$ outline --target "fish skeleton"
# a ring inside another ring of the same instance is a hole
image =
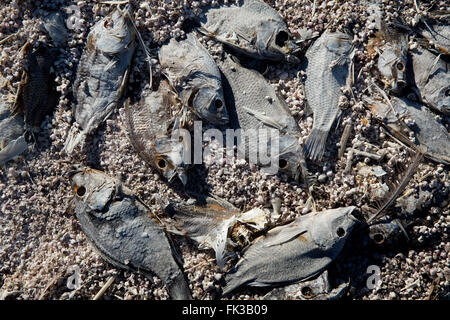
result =
[[[278,12],[267,4],[258,0],[242,0],[239,4],[225,5],[209,8],[200,19],[200,31],[218,41],[227,45],[236,51],[247,55],[254,58],[280,61],[285,59],[292,62],[298,62],[298,60],[293,54],[299,49],[290,38],[291,36],[286,24]]]
[[[87,38],[87,43],[79,64],[73,90],[77,102],[73,110],[74,119],[81,128],[81,133],[73,126],[68,135],[65,145],[66,152],[70,154],[79,143],[83,144],[86,136],[93,133],[103,121],[107,119],[115,109],[125,90],[128,78],[130,64],[135,48],[135,31],[127,15],[117,8],[109,15],[95,24]]]
[[[224,296],[242,285],[262,287],[284,285],[307,280],[322,272],[340,253],[348,237],[358,220],[351,214],[355,207],[351,206],[334,209],[330,209],[301,216],[292,222],[269,230],[266,235],[258,238],[246,249],[235,267],[226,274],[225,279],[227,283],[223,293]]]
[[[90,242],[103,259],[115,266],[124,269],[133,271],[138,270],[151,280],[154,273],[165,283],[171,299],[191,299],[190,290],[180,266],[180,259],[176,254],[169,239],[165,233],[163,228],[156,218],[152,216],[147,207],[129,189],[122,185],[120,181],[111,177],[100,171],[85,167],[78,167],[69,174],[75,201],[75,212],[81,228]]]
[[[176,94],[167,81],[162,80],[157,91],[153,91],[147,86],[142,93],[141,100],[133,105],[128,99],[125,103],[125,123],[129,139],[134,148],[141,158],[151,166],[156,169],[170,182],[177,176],[185,185],[187,181],[187,175],[186,171],[188,166],[185,162],[185,155],[190,155],[190,149],[185,140],[181,141],[179,139],[172,136],[173,131],[171,125],[174,120],[172,116],[172,111],[176,108],[179,103],[176,98]]]
[[[200,118],[208,121],[213,124],[222,125],[227,124],[229,120],[223,94],[220,72],[214,60],[207,50],[201,44],[193,33],[188,33],[185,39],[181,40],[171,39],[169,43],[161,47],[159,53],[159,58],[162,70],[176,89],[183,104],[193,110]]]
[[[351,39],[348,35],[339,32],[335,33],[325,31],[321,36],[306,52],[307,63],[306,70],[306,79],[304,83],[305,94],[308,105],[313,112],[313,128],[304,145],[303,149],[304,155],[314,161],[321,160],[325,151],[327,137],[332,125],[341,112],[338,105],[338,101],[341,94],[341,88],[347,84],[350,63],[348,58],[352,48]]]
[[[411,85],[415,87],[420,99],[431,108],[440,112],[446,115],[450,115],[450,65],[441,59],[439,55],[436,55],[426,49],[418,48],[410,52],[410,63],[411,67],[408,79]]]
[[[223,83],[231,125],[236,129],[241,129],[249,133],[253,130],[259,130],[255,136],[250,137],[241,136],[240,141],[241,146],[248,146],[245,151],[245,155],[248,159],[251,155],[258,155],[258,165],[267,165],[260,163],[261,157],[260,142],[267,138],[260,129],[275,130],[280,134],[276,142],[271,137],[268,141],[267,151],[271,149],[272,143],[278,142],[279,147],[277,155],[270,154],[272,158],[278,157],[278,167],[296,180],[301,175],[306,182],[307,178],[307,167],[299,144],[300,130],[296,121],[291,114],[286,102],[278,95],[274,89],[262,75],[254,70],[245,68],[232,59],[230,55],[226,55],[225,60],[219,63],[219,68],[224,76]],[[248,137],[249,141],[243,140]]]

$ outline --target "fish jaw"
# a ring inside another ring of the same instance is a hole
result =
[[[196,91],[192,100],[192,106],[195,111],[201,119],[204,119],[213,124],[220,125],[225,125],[229,123],[229,117],[227,109],[225,105],[225,101],[222,90],[211,87],[202,87]]]
[[[153,158],[153,162],[154,166],[169,182],[173,181],[177,176],[185,186],[187,182],[187,166],[185,162],[185,156],[190,151],[182,142],[176,141],[167,137],[160,137],[155,142],[155,150]]]

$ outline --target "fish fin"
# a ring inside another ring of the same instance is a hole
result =
[[[169,294],[172,299],[177,300],[192,300],[192,296],[188,285],[183,273],[180,271],[174,279],[169,279],[171,280],[166,281],[166,287]]]
[[[18,138],[12,141],[4,148],[0,151],[0,165],[2,165],[11,160],[15,158],[25,151],[28,147],[28,145],[23,135]]]
[[[272,119],[272,118],[265,115],[261,113],[250,109],[246,107],[243,107],[244,110],[246,110],[246,112],[252,115],[259,120],[267,125],[279,130],[283,129],[283,126],[277,122]]]
[[[84,132],[77,132],[77,128],[73,127],[72,127],[69,132],[63,149],[67,154],[71,154],[76,146],[81,143],[82,145],[84,142],[85,136]]]
[[[305,144],[303,147],[303,153],[313,161],[321,160],[325,151],[326,142],[328,134],[328,131],[325,131],[318,129],[313,128],[307,139]]]
[[[278,234],[273,240],[269,241],[267,241],[264,245],[265,248],[283,244],[291,241],[297,237],[307,232],[308,231],[302,228],[294,228],[291,230],[286,228],[283,232],[283,233]]]
[[[223,269],[225,264],[225,260],[224,260],[227,241],[228,233],[228,227],[224,230],[220,230],[217,232],[215,241],[213,245],[213,248],[215,252],[216,256],[216,260],[217,264],[222,271]]]

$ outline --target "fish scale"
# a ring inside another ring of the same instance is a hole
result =
[[[346,85],[349,72],[349,65],[345,55],[350,53],[351,47],[351,39],[348,35],[341,33],[330,33],[326,31],[308,50],[306,54],[307,62],[306,71],[306,79],[304,85],[305,93],[308,105],[313,110],[313,128],[306,141],[303,150],[306,156],[310,158],[314,161],[321,160],[324,153],[328,134],[335,120],[340,114],[340,110],[338,106],[339,97],[341,96],[341,87]],[[336,62],[339,59],[344,59],[341,63]]]

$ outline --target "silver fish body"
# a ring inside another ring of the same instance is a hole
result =
[[[181,40],[171,39],[169,43],[161,47],[159,53],[159,60],[164,73],[166,74],[177,91],[182,102],[197,114],[200,118],[208,121],[213,124],[222,125],[227,124],[229,120],[222,89],[221,78],[220,72],[214,60],[207,50],[201,44],[193,33],[188,33],[185,39]]]
[[[280,61],[285,59],[296,63],[298,60],[293,54],[298,48],[290,39],[291,36],[286,24],[278,12],[267,4],[262,1],[256,0],[242,0],[239,4],[223,5],[222,6],[209,8],[200,19],[201,30],[218,41],[227,45],[236,51],[258,59],[276,60]]]
[[[317,277],[317,278],[302,282],[274,289],[263,297],[263,300],[339,300],[346,292],[350,283],[342,283],[336,288],[332,289],[329,280],[328,271],[326,270]]]
[[[245,151],[245,156],[249,158],[249,154],[258,155],[258,165],[261,158],[260,141],[268,141],[267,151],[271,150],[274,143],[278,143],[278,164],[280,169],[292,177],[298,178],[299,173],[306,177],[306,164],[303,157],[298,139],[300,135],[300,130],[296,121],[291,114],[286,102],[278,95],[274,89],[262,75],[254,70],[245,68],[233,60],[230,56],[226,56],[225,60],[219,63],[219,67],[224,76],[224,90],[229,110],[231,125],[236,129],[240,129],[248,134],[240,137],[241,146],[248,146]],[[278,134],[278,138],[271,138],[270,130],[275,130]]]
[[[393,135],[406,144],[414,147],[421,146],[425,148],[425,156],[435,161],[446,164],[450,164],[450,136],[446,128],[435,119],[435,115],[425,106],[419,103],[413,102],[404,98],[391,97],[390,101],[391,106],[386,102],[376,99],[365,97],[364,99],[372,113],[381,120],[385,126]],[[410,141],[408,134],[405,134],[405,131],[412,131],[416,141],[414,142]],[[405,120],[414,121],[409,127]]]
[[[450,115],[450,65],[441,59],[440,57],[425,49],[419,48],[410,52],[411,58],[411,70],[409,78],[410,83],[417,88],[418,94],[421,100],[430,107],[446,115]]]
[[[266,235],[256,239],[244,252],[242,257],[231,271],[227,273],[225,279],[227,284],[223,292],[224,296],[242,285],[257,286],[279,286],[303,281],[311,278],[320,273],[338,256],[357,221],[350,213],[356,208],[352,206],[327,210],[317,213],[312,213],[299,217],[294,221],[286,225],[276,227],[268,231]]]
[[[125,102],[125,123],[129,139],[134,148],[141,158],[151,166],[156,169],[170,182],[177,176],[185,185],[187,181],[187,170],[188,166],[185,162],[185,155],[190,153],[189,145],[186,145],[184,140],[180,142],[178,138],[173,138],[172,133],[171,122],[173,121],[172,112],[177,105],[176,94],[165,80],[161,82],[157,91],[153,91],[146,87],[141,96],[141,100],[136,103],[132,104],[128,101]]]
[[[152,274],[156,274],[165,284],[172,299],[190,299],[191,295],[183,273],[179,266],[180,261],[174,250],[161,225],[151,214],[143,203],[133,195],[132,191],[121,185],[120,181],[109,176],[102,172],[89,168],[77,168],[70,176],[75,200],[75,212],[81,227],[87,238],[99,254],[108,262],[117,267],[130,270],[137,270],[152,279]]]
[[[75,119],[82,131],[77,133],[72,129],[66,141],[65,150],[70,154],[76,145],[84,142],[85,136],[94,132],[102,122],[112,114],[123,95],[127,83],[130,64],[135,48],[135,31],[129,19],[119,9],[115,9],[112,13],[95,24],[88,36],[87,43],[79,64],[73,90],[76,100],[73,113]]]
[[[348,35],[341,33],[331,33],[326,30],[321,36],[308,50],[305,55],[307,59],[306,74],[306,78],[304,84],[305,94],[308,105],[313,112],[313,128],[306,141],[303,148],[305,156],[314,161],[321,160],[325,151],[328,134],[335,120],[340,114],[338,103],[341,92],[341,87],[346,86],[349,73],[349,61],[348,56],[352,48],[351,39]]]
[[[12,116],[7,104],[0,100],[0,165],[2,165],[18,156],[28,148],[28,145],[25,140],[24,135],[24,127],[25,123],[22,115],[18,114],[19,115]]]

